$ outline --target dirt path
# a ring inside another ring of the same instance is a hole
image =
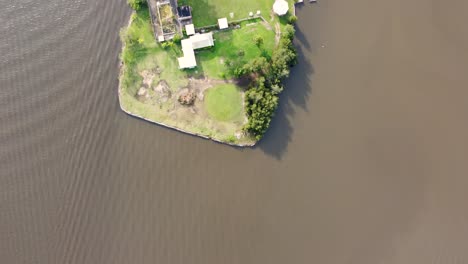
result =
[[[265,26],[265,28],[267,28],[269,30],[273,30],[272,26],[267,22],[264,20],[262,20],[261,24]]]
[[[279,23],[275,23],[275,41],[276,45],[278,45],[281,35],[281,30],[280,25]]]

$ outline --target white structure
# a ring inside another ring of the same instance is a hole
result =
[[[180,69],[188,68],[192,68],[196,66],[197,64],[196,62],[194,50],[191,42],[190,39],[183,39],[181,42],[182,46],[182,50],[184,55],[184,57],[182,57],[178,58],[179,66]]]
[[[289,7],[287,1],[283,0],[276,0],[273,6],[273,10],[277,15],[281,16],[285,15],[288,11]]]
[[[160,35],[159,37],[158,35],[158,41],[160,42],[164,42],[165,40],[164,36]]]
[[[214,43],[212,31],[207,33],[201,34],[197,34],[188,38],[190,39],[192,43],[193,49],[198,49],[207,47],[212,46],[214,46]]]
[[[187,39],[184,39],[181,41],[182,49],[184,56],[179,58],[178,59],[180,69],[193,68],[197,65],[194,50],[207,47],[214,46],[214,42],[212,32],[202,34],[196,34]]]
[[[190,35],[194,35],[195,33],[195,29],[193,24],[187,24],[189,25],[185,25],[186,33],[186,34],[190,36]]]
[[[219,29],[224,29],[228,28],[228,23],[227,18],[220,18],[219,20],[218,18],[218,23]]]

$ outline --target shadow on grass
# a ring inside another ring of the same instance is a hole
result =
[[[279,106],[271,122],[270,127],[262,139],[256,146],[267,154],[281,160],[284,154],[287,150],[287,146],[291,140],[293,128],[289,119],[295,114],[294,107],[299,107],[308,112],[307,105],[308,99],[312,91],[311,82],[311,77],[314,73],[313,67],[305,56],[302,46],[296,46],[298,54],[298,64],[291,69],[291,73],[289,77],[284,83],[285,88],[283,92],[280,96],[280,101]],[[300,41],[299,39],[294,42]]]

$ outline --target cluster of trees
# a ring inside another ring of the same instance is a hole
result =
[[[297,54],[292,42],[295,32],[293,25],[287,25],[284,29],[279,44],[273,52],[271,58],[263,56],[254,59],[240,67],[236,68],[235,72],[237,76],[243,76],[251,78],[251,83],[246,93],[245,100],[246,110],[248,121],[244,128],[244,130],[252,135],[258,140],[263,136],[270,124],[271,120],[278,105],[279,95],[283,89],[282,81],[289,76],[290,68],[297,63]]]
[[[146,0],[127,0],[127,2],[131,8],[135,10],[139,10],[144,3],[146,3]]]

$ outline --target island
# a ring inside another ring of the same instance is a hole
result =
[[[294,24],[297,19],[295,15],[295,2],[291,0],[238,0],[234,1],[222,0],[128,0],[129,5],[134,9],[127,26],[120,31],[122,46],[118,92],[120,108],[129,115],[179,131],[235,146],[253,146],[260,140],[267,130],[278,105],[279,95],[283,89],[282,81],[289,76],[290,68],[297,63],[297,53],[292,43],[295,33]]]

